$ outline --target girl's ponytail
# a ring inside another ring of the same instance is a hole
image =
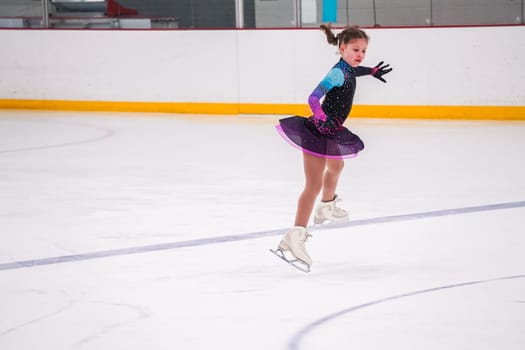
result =
[[[332,28],[330,24],[326,25],[321,23],[320,28],[326,35],[327,37],[327,42],[332,45],[337,46],[338,46],[338,36],[335,36],[332,30]]]

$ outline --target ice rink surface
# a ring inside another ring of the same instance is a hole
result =
[[[297,271],[268,252],[293,223],[297,199],[303,187],[302,155],[280,138],[273,127],[279,117],[170,115],[152,114],[0,111],[0,350],[66,349],[127,350],[200,349],[250,350],[289,349],[374,349],[521,350],[525,348],[525,122],[349,119],[347,126],[365,141],[365,149],[357,158],[346,161],[338,192],[343,206],[351,212],[351,222],[340,226],[313,227],[307,247],[314,261],[310,274]]]

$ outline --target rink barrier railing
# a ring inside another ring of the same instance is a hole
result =
[[[307,104],[268,104],[246,103],[208,103],[174,102],[128,102],[94,101],[44,100],[38,100],[0,99],[0,109],[58,110],[81,111],[114,112],[174,113],[224,115],[257,114],[293,115],[309,116],[311,112]],[[376,118],[441,119],[510,120],[525,120],[525,106],[448,106],[426,105],[355,105],[351,112],[351,117]]]

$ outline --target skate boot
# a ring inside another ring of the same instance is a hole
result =
[[[312,259],[307,252],[305,247],[305,243],[308,237],[312,237],[308,233],[306,227],[296,226],[289,229],[279,244],[277,251],[280,251],[281,257],[282,258],[296,267],[304,271],[308,272],[312,263]],[[284,254],[287,250],[290,252],[296,260],[289,260],[285,258]],[[295,262],[299,262],[307,266],[305,270],[300,266],[293,263]]]
[[[336,204],[342,200],[335,195],[333,200],[328,202],[321,202],[317,207],[315,211],[314,220],[314,224],[322,224],[328,220],[334,222],[341,222],[348,221],[349,217],[349,213],[346,211],[336,206]]]

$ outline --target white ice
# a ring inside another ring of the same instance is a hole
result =
[[[357,158],[346,161],[338,192],[351,216],[350,226],[313,228],[307,247],[314,263],[308,275],[287,265],[268,252],[294,220],[297,198],[303,187],[302,155],[282,140],[274,130],[278,117],[12,111],[0,111],[0,350],[67,349],[185,349],[267,350],[272,349],[374,349],[521,350],[525,348],[525,122],[434,121],[350,119],[347,126],[365,141],[366,148]],[[473,208],[471,213],[448,211],[457,208]],[[128,254],[118,254],[119,248],[133,248]],[[109,252],[107,257],[96,258],[98,252]],[[421,212],[418,218],[402,216]]]

